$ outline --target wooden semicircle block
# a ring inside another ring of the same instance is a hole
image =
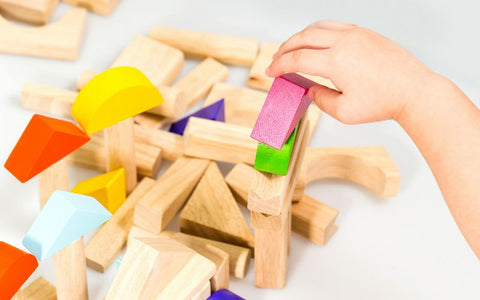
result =
[[[162,96],[158,90],[142,72],[135,68],[123,66],[109,69],[101,73],[88,82],[79,93],[72,106],[72,116],[89,135],[102,130],[124,120],[146,111],[159,105],[163,102]]]

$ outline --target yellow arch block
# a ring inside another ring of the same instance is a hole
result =
[[[146,111],[161,104],[163,100],[159,91],[142,72],[135,68],[122,66],[106,70],[95,77],[86,84],[79,93],[74,102],[72,108],[72,116],[88,134],[97,132],[124,120]]]

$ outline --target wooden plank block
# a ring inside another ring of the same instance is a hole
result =
[[[30,83],[23,83],[21,94],[22,94],[22,104],[24,108],[54,115],[54,116],[71,118],[72,105],[77,95],[77,93],[73,91],[51,87],[45,85]]]
[[[47,280],[40,275],[36,280],[31,283],[21,290],[23,300],[57,300],[56,288]]]
[[[215,102],[208,106],[206,106],[195,112],[186,116],[181,119],[174,122],[170,127],[169,131],[176,134],[183,135],[185,129],[188,122],[191,117],[195,117],[205,119],[222,122],[226,121],[225,120],[225,109],[224,100],[222,99],[216,102]]]
[[[147,128],[137,125],[134,126],[135,138],[136,142],[143,142],[143,143],[158,147],[162,149],[162,158],[168,161],[174,161],[181,157],[184,153],[183,148],[183,137],[166,131],[151,129]]]
[[[83,38],[86,22],[86,10],[79,8],[72,8],[59,20],[42,27],[27,27],[21,26],[11,23],[0,16],[0,52],[19,55],[24,55],[49,58],[67,60],[77,60],[83,40]]]
[[[210,283],[208,280],[204,285],[191,299],[194,300],[207,300],[211,294],[211,288]]]
[[[229,243],[241,246],[253,248],[253,235],[241,212],[225,182],[216,162],[211,162],[180,215],[180,228],[182,232]]]
[[[183,205],[201,177],[208,165],[209,161],[201,159],[182,157],[175,161],[170,167],[157,181],[154,186],[137,204],[135,208],[134,219],[134,224],[137,226],[153,233],[160,233],[173,218]]]
[[[139,125],[145,127],[153,129],[163,129],[168,126],[173,122],[173,119],[162,116],[149,113],[143,113],[133,117],[134,122]]]
[[[115,9],[119,3],[121,1],[119,0],[61,0],[64,2],[74,5],[87,8],[89,11],[106,16],[110,15]]]
[[[250,39],[201,32],[186,30],[169,28],[160,26],[154,26],[150,29],[149,36],[152,38],[173,46],[188,54],[203,57],[212,57],[228,64],[252,65],[257,55],[259,45],[258,41]]]
[[[0,11],[1,15],[7,18],[35,25],[43,25],[47,24],[52,14],[54,9],[58,3],[58,0],[0,0]]]
[[[105,272],[119,254],[126,243],[129,232],[133,225],[133,220],[134,208],[136,204],[153,186],[155,182],[153,179],[147,177],[142,180],[128,197],[124,203],[117,211],[110,220],[105,223],[88,243],[85,249],[87,264],[89,267],[99,272]]]
[[[184,133],[184,151],[185,155],[220,161],[233,163],[242,162],[249,164],[254,164],[257,143],[249,137],[250,129],[246,127],[203,119],[195,118],[191,118]]]

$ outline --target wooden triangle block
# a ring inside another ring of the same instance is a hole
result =
[[[25,182],[49,167],[77,149],[87,142],[89,138],[83,131],[74,124],[70,122],[35,114],[31,119],[10,155],[5,164],[5,168],[11,172],[19,181]]]
[[[37,279],[21,290],[22,300],[57,300],[57,295],[55,286],[51,284],[48,280],[40,276]]]
[[[75,193],[93,197],[105,207],[110,213],[114,214],[125,201],[126,197],[125,186],[125,172],[123,168],[122,168],[79,182],[71,191]]]
[[[34,272],[38,265],[36,258],[32,255],[6,243],[0,241],[0,299],[11,299],[33,272]]]
[[[183,135],[188,122],[191,117],[195,117],[205,119],[209,119],[209,120],[225,122],[225,105],[224,98],[218,101],[197,111],[196,112],[185,117],[177,121],[172,124],[169,130],[170,132],[179,134]]]
[[[245,300],[245,299],[226,289],[221,289],[223,290],[219,290],[212,294],[208,299],[209,300]]]
[[[254,243],[253,235],[244,217],[226,183],[216,163],[211,162],[182,212],[180,216],[180,227],[182,232],[204,237],[233,244],[252,248]]]
[[[48,258],[57,252],[80,238],[90,231],[99,226],[111,218],[111,214],[96,200],[92,197],[57,190],[53,193],[40,213],[28,231],[23,241],[25,247],[40,260]]]

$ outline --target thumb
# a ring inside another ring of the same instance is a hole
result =
[[[309,89],[308,94],[309,98],[312,99],[321,110],[338,120],[339,120],[338,115],[340,101],[343,94],[337,91],[322,85],[315,85]]]

